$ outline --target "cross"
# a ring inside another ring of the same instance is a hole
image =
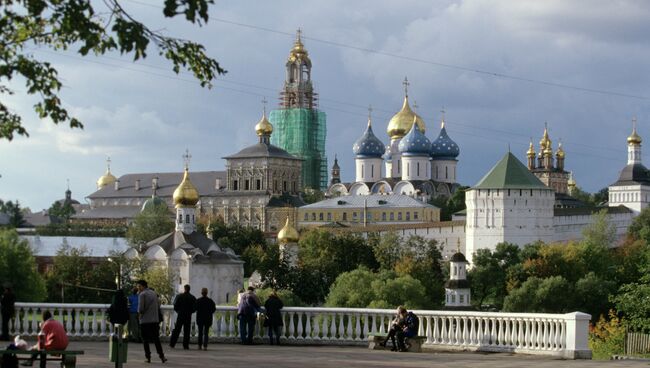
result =
[[[182,156],[184,160],[185,167],[186,171],[189,167],[189,164],[192,157],[190,154],[188,149],[186,149],[185,154]]]
[[[404,80],[402,84],[404,85],[405,95],[407,98],[408,96],[408,87],[410,84],[408,81],[407,77],[405,76]]]
[[[460,238],[457,238],[457,252],[460,253]]]
[[[67,190],[70,190],[70,180],[68,179],[66,179],[67,183]]]
[[[265,116],[266,112],[266,106],[268,101],[267,101],[266,97],[263,97],[262,101],[263,107],[263,113]]]
[[[637,120],[636,116],[633,116],[632,120],[633,124],[633,130],[636,130],[636,126]]]
[[[445,117],[445,111],[446,113],[444,106],[441,107],[443,108],[439,111],[442,113],[442,120],[444,123]]]
[[[368,119],[370,122],[371,118],[371,114],[373,110],[372,106],[370,104],[368,107]]]
[[[299,43],[301,42],[301,36],[302,32],[301,28],[298,28],[296,34],[296,42]]]
[[[110,168],[111,160],[110,156],[107,156],[106,162],[107,164],[107,170],[110,171]]]
[[[416,100],[415,102],[414,100],[413,108],[414,112],[417,112],[417,108],[419,107]]]

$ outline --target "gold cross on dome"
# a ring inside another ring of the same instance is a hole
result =
[[[408,97],[408,87],[410,84],[408,81],[407,77],[405,76],[404,80],[402,84],[404,85],[405,96]]]
[[[266,114],[266,110],[267,102],[268,102],[266,98],[267,97],[263,97],[262,101],[263,107],[263,111],[264,115]]]
[[[185,154],[182,156],[184,160],[185,169],[188,169],[189,167],[190,161],[192,157],[188,149],[186,149]]]
[[[108,171],[110,171],[110,168],[111,160],[110,156],[107,156],[106,162]]]

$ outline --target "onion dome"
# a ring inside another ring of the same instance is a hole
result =
[[[571,171],[567,184],[569,188],[575,188],[577,184],[573,176],[572,172]]]
[[[452,255],[450,262],[461,262],[468,263],[468,262],[465,256],[459,251]]]
[[[556,157],[559,158],[563,158],[565,157],[565,153],[562,147],[562,143],[560,142],[558,145],[558,149],[556,151]]]
[[[283,228],[278,232],[277,239],[279,244],[296,243],[299,241],[299,234],[297,230],[291,226],[289,219],[287,216],[286,222]]]
[[[636,129],[634,126],[632,134],[627,138],[627,141],[629,145],[640,145],[642,142],[642,138],[637,134]]]
[[[414,122],[409,131],[401,140],[398,146],[399,151],[405,156],[410,156],[423,155],[428,156],[431,150],[431,143],[429,139],[421,132],[418,125]]]
[[[116,182],[117,178],[110,172],[110,167],[108,167],[106,173],[97,180],[97,188],[100,189],[106,185],[110,185]]]
[[[441,129],[439,135],[436,140],[433,141],[431,145],[431,155],[433,159],[454,159],[459,156],[460,152],[458,145],[449,137],[446,131],[444,119],[441,123]]]
[[[551,143],[551,141],[549,137],[547,128],[545,125],[545,127],[542,139],[540,141],[540,151],[543,152],[544,152],[546,148],[550,147]]]
[[[198,192],[196,188],[191,182],[189,176],[189,171],[187,167],[186,167],[184,172],[184,176],[182,181],[179,185],[175,190],[173,194],[173,201],[176,207],[193,206],[197,204],[199,200],[199,196]]]
[[[154,194],[153,194],[151,198],[147,199],[143,204],[141,211],[142,212],[154,210],[156,207],[163,206],[167,209],[167,205],[165,201],[159,197]]]
[[[383,143],[374,135],[371,124],[371,120],[369,118],[367,127],[365,131],[361,137],[354,143],[353,148],[353,153],[358,157],[370,157],[381,158],[385,152],[385,148]]]
[[[533,159],[536,155],[536,152],[535,152],[532,140],[531,138],[531,142],[530,142],[528,151],[526,152],[527,156],[528,157],[532,157]]]
[[[311,61],[308,55],[308,53],[303,44],[301,40],[301,30],[299,29],[296,35],[296,39],[294,45],[289,54],[288,63],[293,63],[297,61],[301,61],[310,66],[311,66]]]
[[[399,112],[394,115],[389,122],[387,129],[387,132],[391,139],[397,139],[403,137],[410,131],[415,120],[419,128],[422,133],[426,133],[425,124],[421,117],[411,110],[408,100],[408,96],[405,96],[402,108]]]
[[[255,130],[257,135],[260,136],[269,136],[272,134],[273,130],[273,126],[268,120],[265,113],[263,113],[263,115],[259,122],[255,125]]]

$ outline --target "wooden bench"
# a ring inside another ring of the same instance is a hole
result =
[[[4,356],[14,354],[18,360],[29,360],[33,354],[37,356],[35,360],[40,362],[39,365],[41,368],[45,368],[47,361],[60,361],[63,368],[72,368],[76,367],[76,359],[78,355],[83,355],[85,351],[77,350],[0,350],[0,362]]]
[[[422,352],[422,345],[426,340],[426,336],[413,336],[415,337],[406,338],[405,342],[408,352]],[[385,334],[376,334],[374,335],[369,335],[368,339],[369,343],[369,349],[374,350],[384,350],[388,347],[380,345],[386,338],[389,335]]]

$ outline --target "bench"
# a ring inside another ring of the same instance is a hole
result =
[[[78,355],[83,355],[85,351],[77,350],[0,350],[0,362],[4,356],[14,354],[18,360],[30,360],[32,355],[37,355],[35,360],[40,362],[40,367],[45,368],[47,361],[60,361],[63,368],[72,368],[76,367],[76,359]]]
[[[427,340],[426,336],[413,336],[415,337],[406,338],[405,342],[408,352],[422,352],[422,344]],[[384,350],[388,348],[379,344],[384,341],[388,335],[386,334],[376,334],[374,335],[369,335],[368,339],[369,343],[369,349],[374,350]]]

